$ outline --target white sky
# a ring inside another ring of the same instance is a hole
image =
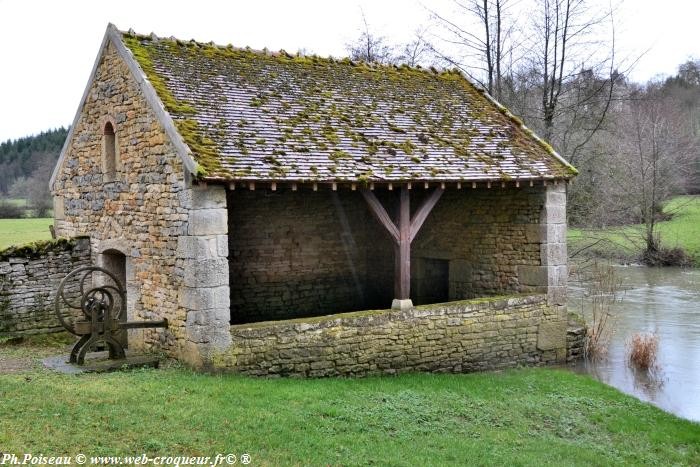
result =
[[[73,0],[0,0],[0,142],[36,133],[49,128],[68,125],[72,122],[108,21],[123,30],[131,28],[140,33],[154,32],[159,35],[257,48],[284,49],[293,52],[302,48],[317,54],[343,56],[346,44],[359,34],[361,7],[374,32],[396,43],[409,42],[415,29],[430,22],[427,8],[449,12],[450,0],[350,0],[346,1],[286,0],[221,1],[207,0],[130,0],[103,1]],[[678,64],[692,56],[700,58],[700,2],[693,0],[625,0],[616,16],[618,49],[621,56],[634,57],[649,49],[632,72],[632,79],[645,81],[657,75],[674,73]],[[609,0],[590,0],[606,6]]]

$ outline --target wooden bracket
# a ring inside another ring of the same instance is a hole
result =
[[[399,205],[398,225],[394,223],[384,207],[372,191],[363,188],[361,192],[374,216],[384,227],[394,242],[395,248],[395,295],[398,300],[410,299],[410,247],[411,243],[420,230],[428,216],[444,192],[444,188],[435,188],[420,206],[412,218],[410,216],[410,200],[408,186],[402,186],[400,190]]]

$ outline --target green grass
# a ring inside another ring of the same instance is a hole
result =
[[[700,265],[700,196],[681,196],[673,199],[664,207],[664,211],[673,215],[672,220],[658,223],[658,230],[661,235],[662,245],[666,247],[680,247],[693,259],[696,265]],[[601,241],[585,252],[604,257],[619,259],[628,259],[639,255],[643,246],[642,238],[643,226],[639,225],[602,229],[569,229],[568,233],[569,251],[572,253],[595,242]]]
[[[218,453],[250,453],[254,465],[350,465],[363,464],[392,465],[540,465],[700,464],[700,425],[679,419],[591,379],[565,370],[535,369],[463,375],[412,374],[395,377],[308,380],[290,379],[255,379],[238,376],[197,374],[184,369],[172,368],[163,370],[140,370],[120,373],[67,376],[38,369],[0,376],[0,444],[3,452],[17,453],[123,455],[214,455]],[[8,349],[16,357],[23,352],[42,356],[41,348],[0,345],[0,356]]]
[[[40,240],[46,240],[51,238],[49,230],[49,226],[53,223],[53,218],[28,218],[26,219],[0,219],[0,249],[8,247],[12,245],[19,245]]]

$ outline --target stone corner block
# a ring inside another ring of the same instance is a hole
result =
[[[568,260],[567,253],[567,244],[562,242],[563,243],[542,243],[540,246],[540,258],[543,265],[555,266],[566,265]]]
[[[226,195],[226,191],[224,187],[219,185],[207,185],[206,187],[198,186],[191,188],[191,200],[193,209],[199,209],[226,208],[227,204]]]
[[[228,230],[227,219],[227,213],[226,209],[219,208],[217,209],[196,209],[190,211],[188,228],[187,231],[188,235],[216,235],[227,234]]]
[[[228,285],[214,287],[183,287],[179,293],[179,305],[189,310],[200,311],[214,309],[228,309],[230,305],[230,290]],[[198,324],[205,324],[204,321]]]
[[[178,258],[191,259],[207,259],[226,258],[228,255],[227,235],[195,236],[182,236],[178,237],[177,244],[177,249],[176,253]]]
[[[537,348],[543,351],[561,349],[566,349],[567,321],[558,319],[544,321],[539,324],[537,336]]]
[[[215,258],[213,259],[198,259],[186,261],[184,267],[184,285],[187,287],[206,287],[229,286],[229,267],[227,258]]]

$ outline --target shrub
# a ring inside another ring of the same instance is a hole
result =
[[[23,218],[24,210],[18,206],[9,203],[2,201],[4,202],[0,202],[0,219],[14,219]]]
[[[577,272],[577,276],[584,286],[584,294],[582,302],[582,313],[587,320],[587,327],[584,348],[584,358],[591,360],[598,360],[606,358],[608,346],[615,329],[616,320],[614,314],[614,306],[622,300],[622,282],[617,276],[613,266],[608,264],[595,261],[590,265],[582,268]]]
[[[681,248],[677,247],[673,248],[659,247],[654,249],[646,249],[643,253],[641,259],[642,263],[648,266],[688,266],[692,265],[692,260],[688,254]]]
[[[635,333],[627,343],[630,365],[637,369],[646,371],[655,370],[657,357],[659,341],[658,335],[654,333]]]

